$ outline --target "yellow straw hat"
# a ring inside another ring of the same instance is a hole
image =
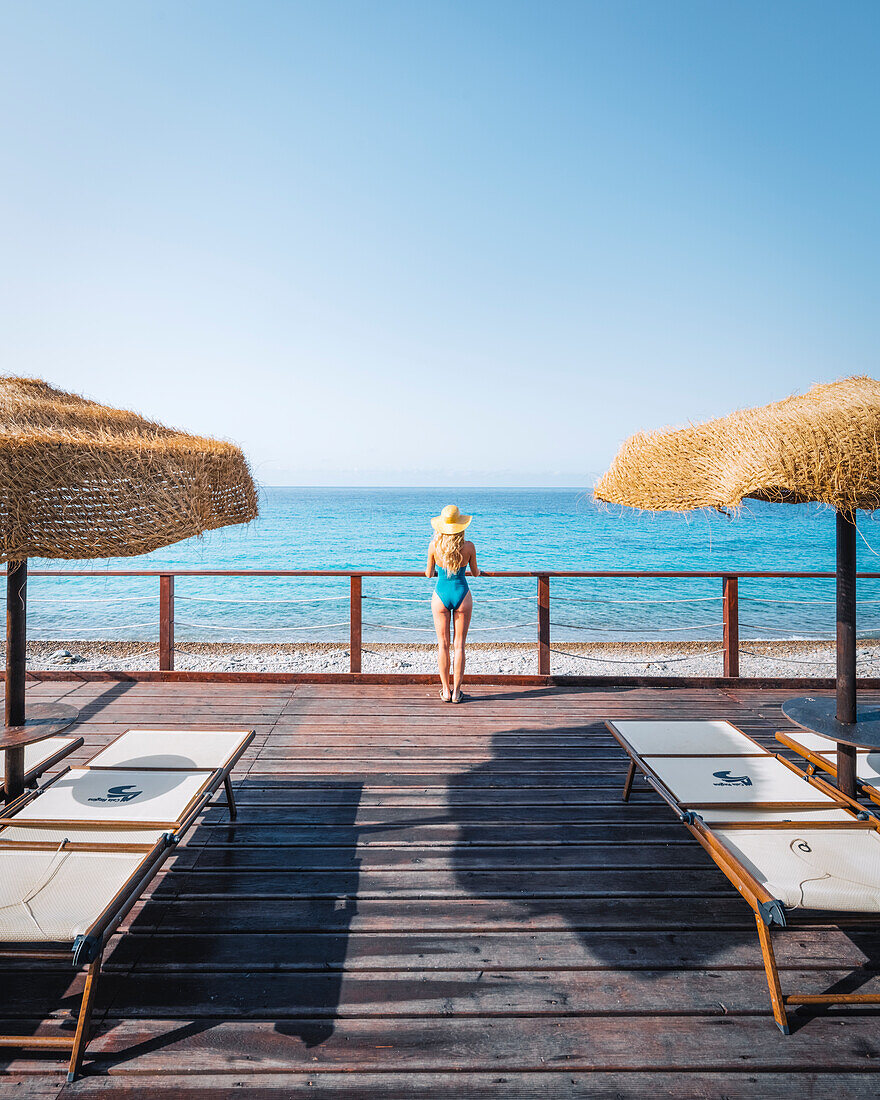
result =
[[[452,534],[463,532],[470,523],[473,517],[469,515],[463,515],[456,505],[448,505],[442,509],[439,516],[432,518],[430,522],[435,531],[439,533]]]

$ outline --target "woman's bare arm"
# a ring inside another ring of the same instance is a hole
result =
[[[432,540],[429,546],[425,575],[428,579],[434,576],[435,567],[434,548],[434,542]]]
[[[474,577],[480,576],[480,571],[477,564],[475,544],[469,542],[470,550],[469,560],[471,572]]]

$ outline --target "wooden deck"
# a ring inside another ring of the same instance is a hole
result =
[[[258,734],[236,774],[241,816],[233,826],[222,808],[213,809],[132,914],[110,954],[83,1080],[65,1089],[60,1061],[39,1054],[2,1051],[1,1097],[236,1097],[491,1098],[552,1097],[874,1097],[880,1094],[880,1022],[876,1009],[839,1009],[795,1015],[795,1034],[784,1039],[773,1024],[751,912],[657,797],[638,785],[630,805],[619,803],[625,759],[601,723],[606,717],[725,717],[770,743],[786,692],[740,688],[587,690],[485,687],[463,707],[448,706],[424,686],[90,683],[33,684],[28,697],[80,705],[85,758],[129,725],[253,726]],[[844,924],[800,926],[775,937],[784,985],[805,990],[870,989],[880,957],[880,938],[871,922],[853,918]],[[65,969],[30,965],[0,971],[5,1030],[38,1031],[68,1014],[82,983]]]

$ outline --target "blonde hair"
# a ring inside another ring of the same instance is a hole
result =
[[[464,555],[463,551],[464,537],[463,532],[449,534],[437,532],[434,538],[434,554],[436,562],[443,567],[448,574],[457,573],[464,564]]]

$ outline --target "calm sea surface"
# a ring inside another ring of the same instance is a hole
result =
[[[587,493],[563,489],[369,489],[269,488],[262,490],[261,517],[248,527],[227,528],[140,558],[81,563],[31,562],[31,568],[421,569],[431,533],[428,520],[450,501],[476,516],[469,530],[484,569],[834,570],[834,514],[816,506],[772,506],[753,501],[735,519],[706,513],[644,515],[596,505]],[[348,579],[177,578],[176,617],[178,639],[295,641],[341,639],[348,635]],[[554,640],[701,639],[720,636],[720,580],[558,580],[551,585]],[[156,639],[159,582],[146,578],[33,579],[29,583],[29,637],[36,639]],[[741,581],[741,634],[747,638],[832,636],[834,629],[833,581]],[[364,580],[365,639],[430,641],[430,582],[422,579]],[[532,640],[535,635],[535,580],[480,579],[471,582],[475,598],[473,637],[479,640]],[[859,568],[880,573],[880,525],[873,515],[860,516]],[[880,581],[860,581],[860,636],[880,635]]]

